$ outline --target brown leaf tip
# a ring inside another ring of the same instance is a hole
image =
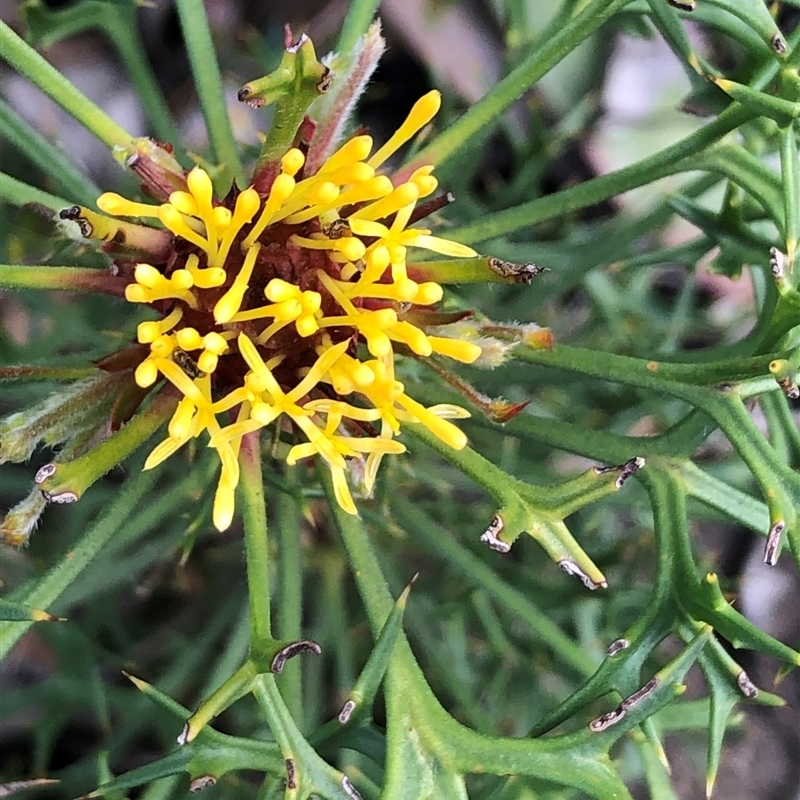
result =
[[[57,465],[51,462],[42,466],[35,475],[34,481],[38,486],[54,475],[57,469]]]
[[[777,279],[784,277],[785,273],[786,255],[776,247],[771,247],[769,251],[769,263],[772,274]]]
[[[189,791],[193,794],[216,784],[217,778],[212,775],[202,775],[192,780],[189,787]]]
[[[322,651],[320,645],[311,640],[301,640],[291,643],[280,649],[273,658],[270,669],[273,674],[279,674],[283,669],[287,661],[295,656],[305,652],[310,652],[316,655],[320,655]]]
[[[349,698],[344,704],[338,716],[338,721],[342,724],[346,724],[349,720],[357,706],[356,702]]]
[[[557,563],[561,569],[569,575],[578,577],[587,588],[593,591],[599,588],[607,588],[607,582],[604,580],[600,582],[596,582],[573,561],[567,559],[563,559]]]
[[[346,794],[353,800],[364,800],[360,794],[355,788],[347,777],[343,776],[341,781],[341,785]]]
[[[752,681],[746,671],[742,670],[737,677],[737,685],[744,696],[750,699],[756,698],[758,694],[758,689]]]
[[[606,654],[609,657],[614,657],[620,652],[630,647],[630,642],[624,638],[618,638],[607,647]]]
[[[785,522],[782,520],[777,520],[769,531],[764,553],[764,563],[770,566],[774,566],[777,562],[779,554],[779,547],[782,535],[785,528]]]
[[[505,526],[501,517],[498,513],[494,517],[484,533],[480,536],[480,541],[487,544],[492,549],[501,553],[508,553],[511,548],[510,544],[501,540],[499,537]]]

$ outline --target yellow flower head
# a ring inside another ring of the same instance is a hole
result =
[[[433,118],[440,106],[440,94],[434,90],[420,99],[395,134],[374,153],[372,138],[363,134],[349,139],[312,174],[306,174],[304,152],[294,147],[287,151],[267,192],[251,187],[215,200],[211,178],[200,166],[187,173],[186,190],[176,191],[160,206],[132,202],[110,192],[99,197],[98,206],[109,215],[157,219],[175,238],[166,263],[136,265],[125,293],[128,302],[149,304],[161,314],[159,320],[140,323],[137,333],[143,356],[135,372],[136,384],[145,389],[165,378],[181,396],[164,440],[151,453],[145,468],[155,467],[191,439],[206,432],[223,465],[214,507],[214,523],[221,531],[232,522],[241,437],[266,426],[291,424],[305,439],[288,450],[288,463],[317,454],[330,468],[338,502],[348,513],[357,513],[347,482],[347,458],[366,458],[366,483],[370,489],[382,456],[404,452],[404,446],[394,440],[404,422],[420,423],[453,448],[463,448],[467,438],[448,418],[469,416],[465,410],[450,405],[427,408],[409,397],[394,372],[397,351],[424,357],[436,353],[470,364],[482,351],[477,344],[428,334],[405,316],[440,301],[443,293],[438,283],[413,281],[406,266],[409,249],[419,248],[454,257],[476,256],[472,248],[431,235],[431,230],[411,226],[420,201],[438,188],[430,166],[421,167],[399,184],[377,172],[388,158]]]

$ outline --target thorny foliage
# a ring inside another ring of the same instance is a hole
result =
[[[452,97],[423,139],[395,164],[393,186],[336,200],[383,166],[377,155],[345,159],[341,181],[312,182],[350,131],[347,121],[384,48],[370,2],[352,2],[335,56],[319,62],[308,41],[288,36],[280,63],[239,91],[243,100],[274,106],[272,125],[259,146],[240,146],[230,123],[208,25],[199,0],[176,3],[210,142],[202,154],[187,154],[135,33],[135,3],[83,0],[57,13],[32,0],[23,5],[28,41],[48,45],[83,28],[99,27],[119,51],[156,134],[176,150],[130,137],[3,24],[2,57],[102,140],[151,192],[137,207],[131,187],[104,197],[61,152],[3,103],[3,134],[22,158],[0,181],[3,216],[19,233],[4,237],[1,287],[21,291],[4,305],[35,330],[18,342],[4,324],[8,415],[2,427],[2,459],[24,463],[42,443],[57,453],[40,459],[35,488],[4,518],[6,542],[26,542],[44,510],[44,527],[9,562],[0,626],[0,650],[13,666],[21,637],[44,648],[59,671],[4,698],[3,716],[38,715],[31,761],[4,775],[9,790],[42,789],[41,775],[61,777],[65,793],[117,797],[140,785],[148,798],[184,796],[187,787],[220,797],[254,796],[241,770],[261,772],[260,798],[418,798],[631,797],[613,758],[635,751],[652,798],[674,797],[661,741],[669,730],[707,730],[707,790],[712,792],[726,729],[740,703],[782,704],[748,677],[729,648],[755,649],[791,669],[800,653],[751,624],[733,604],[736,589],[696,555],[696,522],[721,516],[764,537],[764,562],[800,558],[800,444],[795,407],[800,351],[799,28],[791,26],[793,3],[565,0],[548,19],[529,19],[525,3],[492,4],[507,40],[508,71],[484,97],[458,117]],[[692,90],[681,107],[707,115],[688,135],[606,175],[552,180],[578,153],[574,142],[597,132],[591,82],[571,81],[561,59],[589,39],[598,77],[605,57],[599,42],[618,31],[663,37],[685,69]],[[745,310],[714,323],[698,289],[702,269],[753,287],[752,329],[736,338]],[[102,744],[57,775],[56,745],[89,708]],[[411,201],[379,204],[404,185],[420,196],[433,192],[429,164],[453,195],[425,208],[443,239],[420,231]],[[671,188],[614,214],[607,201],[665,178]],[[709,688],[706,700],[681,700],[686,672],[697,662]],[[36,469],[24,464],[8,469],[7,491],[18,500]],[[255,297],[248,282],[269,246],[281,251]],[[374,390],[398,347],[400,389]],[[508,162],[494,174],[480,163],[488,141]],[[449,257],[405,261],[406,245],[428,247]],[[680,274],[679,294],[666,305],[658,280]],[[161,441],[142,473],[138,448],[158,432]],[[227,436],[213,418],[240,404]],[[41,289],[100,294],[61,302]],[[407,447],[412,453],[377,469],[376,460]],[[146,700],[111,675],[122,667]],[[573,103],[553,103],[551,76]],[[131,303],[152,305],[160,316],[144,320]],[[457,371],[436,353],[477,364]],[[217,406],[225,379],[235,402]],[[258,63],[269,48],[262,42],[247,54]],[[143,212],[159,219],[152,226],[131,221]],[[141,737],[154,737],[141,764]],[[246,591],[238,532],[245,541]],[[220,457],[208,458],[207,434]]]

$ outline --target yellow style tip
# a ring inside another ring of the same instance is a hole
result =
[[[206,206],[210,206],[212,201],[213,193],[213,184],[207,172],[199,166],[195,166],[189,173],[186,180],[189,190],[197,202]]]

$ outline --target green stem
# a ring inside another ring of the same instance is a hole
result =
[[[279,557],[278,565],[279,599],[276,616],[277,639],[290,641],[301,639],[302,617],[302,591],[303,587],[299,521],[300,510],[294,497],[281,491],[278,495],[277,506]],[[300,661],[291,660],[277,679],[283,697],[290,712],[295,720],[301,720],[303,715],[302,696],[302,674]]]
[[[125,2],[110,4],[102,0],[82,0],[67,7],[51,10],[42,2],[27,3],[23,10],[30,40],[46,49],[61,41],[90,29],[97,29],[112,42],[135,87],[137,95],[156,133],[163,141],[178,144],[180,136],[154,75],[141,38],[137,17],[139,10],[137,2]]]
[[[769,527],[769,511],[764,503],[702,470],[689,460],[680,463],[675,469],[683,483],[688,495],[727,516],[764,537]]]
[[[93,366],[76,366],[72,367],[58,366],[2,366],[0,370],[0,382],[22,381],[74,381],[96,376],[97,368]]]
[[[768,366],[775,354],[705,363],[675,363],[667,361],[646,360],[604,352],[601,359],[597,351],[563,344],[556,344],[552,350],[536,350],[518,347],[514,354],[519,360],[578,372],[582,374],[658,391],[668,391],[681,397],[708,385],[741,381],[769,374]]]
[[[269,552],[268,532],[260,453],[260,439],[257,431],[246,436],[242,441],[240,458],[241,466],[240,488],[244,529],[251,622],[251,653],[264,654],[271,652],[273,641],[271,630],[270,601]]]
[[[102,26],[114,45],[137,91],[137,95],[152,126],[157,137],[163,142],[177,145],[181,140],[181,136],[148,60],[136,20],[137,9],[135,4],[117,6],[115,14],[107,14]]]
[[[409,423],[404,426],[403,430],[422,442],[432,450],[456,466],[460,471],[486,490],[497,502],[501,507],[513,504],[517,501],[520,494],[532,487],[511,476],[468,446],[458,451],[442,441],[421,424]]]
[[[138,472],[126,483],[107,510],[84,534],[75,546],[71,547],[67,556],[61,559],[25,594],[15,599],[26,605],[38,608],[49,608],[95,558],[117,532],[123,529],[137,510],[154,484],[157,476],[154,471],[142,473]],[[34,622],[0,622],[0,660],[4,657]]]
[[[507,76],[493,87],[492,91],[474,105],[456,122],[440,134],[426,147],[415,155],[413,164],[442,164],[458,152],[469,140],[497,123],[502,112],[613,15],[631,0],[594,0],[584,6],[583,10],[559,29]]]
[[[338,800],[351,800],[355,796],[348,791],[343,783],[344,776],[321,759],[303,736],[291,716],[278,690],[274,675],[260,674],[254,681],[253,692],[286,762],[291,761],[296,791],[285,793],[284,798],[304,798],[312,795]]]
[[[319,469],[318,474],[328,500],[329,508],[349,556],[350,568],[357,579],[359,590],[365,605],[374,637],[377,638],[393,607],[393,601],[388,587],[380,569],[377,559],[363,530],[363,526],[359,519],[343,511],[336,500],[329,469]]]
[[[417,746],[407,755],[419,760],[422,749],[432,761],[453,775],[475,771],[478,764],[494,774],[533,775],[562,783],[568,769],[567,758],[574,759],[579,749],[584,749],[580,758],[581,774],[574,785],[598,797],[625,797],[623,786],[606,759],[600,757],[600,749],[610,746],[587,731],[546,740],[514,739],[481,735],[461,725],[444,710],[428,686],[404,637],[401,633],[387,680],[387,780],[402,791],[403,771],[409,768],[404,759],[405,747],[411,731]],[[338,508],[328,470],[322,470],[320,476],[330,509],[347,551],[351,567],[376,638],[394,605],[376,557],[361,522]],[[427,780],[433,782],[433,767],[414,767],[418,775],[423,769]],[[641,720],[632,716],[619,731],[629,729]],[[397,791],[385,791],[386,797],[399,797]]]
[[[241,187],[247,185],[229,118],[221,77],[207,17],[202,0],[176,0],[177,7],[193,75],[208,133],[211,148],[216,164],[221,168],[220,181],[228,184],[233,177]],[[222,195],[228,189],[225,185]]]
[[[126,150],[133,146],[133,137],[104,113],[9,27],[0,20],[0,51],[4,59],[39,88],[112,150]]]
[[[9,289],[38,289],[109,294],[120,297],[124,296],[125,287],[130,281],[125,278],[111,275],[108,271],[102,269],[58,266],[0,265],[0,288]]]
[[[339,54],[346,55],[354,48],[358,40],[368,29],[376,12],[380,0],[351,0],[335,51]]]
[[[693,168],[689,159],[754,117],[755,113],[734,102],[713,122],[652,156],[615,172],[597,177],[549,196],[539,198],[497,213],[484,216],[480,221],[449,231],[449,237],[468,243],[479,242],[524,228],[589,206],[671,174]],[[465,114],[460,120],[415,157],[414,163],[438,163],[453,153],[461,144],[459,137],[473,135],[475,126],[471,117],[487,104],[491,105],[497,89],[504,86],[526,64],[522,64],[497,86],[494,90]],[[752,89],[764,89],[774,78],[779,66],[771,59],[758,69],[751,82]],[[800,42],[800,27],[788,38],[795,53]],[[582,17],[576,17],[570,25],[564,27],[550,42],[558,40]]]
[[[658,542],[660,554],[654,596],[664,603],[671,592],[680,594],[681,586],[692,585],[696,580],[696,568],[692,554],[687,525],[686,510],[686,497],[679,480],[669,471],[650,469],[642,472],[640,478],[648,492],[654,516],[654,527]]]
[[[776,394],[773,403],[776,424],[781,426],[786,440],[788,463],[796,468],[800,467],[800,431],[787,398]]]
[[[79,499],[87,489],[113,468],[121,463],[146,442],[174,412],[177,400],[173,392],[166,391],[158,395],[147,407],[114,433],[80,457],[68,462],[52,462],[52,469],[47,476],[37,481],[41,491],[56,502],[73,502]]]
[[[28,159],[63,191],[79,204],[93,208],[100,191],[80,170],[75,167],[74,163],[60,148],[49,141],[24,120],[4,101],[0,98],[0,117],[4,121],[3,135]]]
[[[782,462],[775,450],[758,429],[741,398],[733,394],[708,396],[701,407],[715,419],[721,429],[748,467],[760,486],[770,511],[770,517],[773,524],[781,520],[785,523],[788,535],[800,543],[800,530],[797,526],[800,516],[800,474]]]
[[[759,404],[767,425],[767,437],[779,460],[784,463],[791,464],[791,453],[789,439],[780,414],[781,403],[785,401],[784,394],[774,391],[764,393],[759,396]],[[792,422],[792,428],[797,428],[797,424]]]
[[[788,260],[800,277],[800,264],[795,265],[795,261],[800,233],[800,157],[797,140],[799,125],[796,121],[780,133],[781,140],[780,151],[783,195],[785,240]],[[799,278],[794,285],[800,284]]]
[[[0,173],[0,200],[7,202],[14,206],[23,207],[30,204],[38,204],[55,212],[74,204],[62,198],[46,192],[16,179],[4,173]]]
[[[753,113],[736,105],[722,113],[718,119],[687,137],[657,153],[620,170],[591,179],[552,195],[541,197],[506,210],[484,216],[480,220],[449,232],[448,237],[467,243],[475,243],[499,236],[582,209],[667,176],[696,168],[690,159],[753,117]]]
[[[563,661],[584,677],[590,676],[596,669],[588,655],[552,621],[548,617],[546,613],[534,605],[532,601],[514,588],[496,572],[450,536],[443,530],[432,537],[427,532],[440,528],[438,524],[424,514],[417,506],[399,497],[393,502],[393,508],[397,513],[397,520],[403,524],[403,528],[426,549],[442,557],[478,586],[482,588],[527,625],[544,645],[549,648]]]
[[[187,721],[180,738],[183,744],[193,741],[212,720],[249,691],[257,675],[256,665],[248,659],[220,686],[213,692],[211,696],[202,702]]]

